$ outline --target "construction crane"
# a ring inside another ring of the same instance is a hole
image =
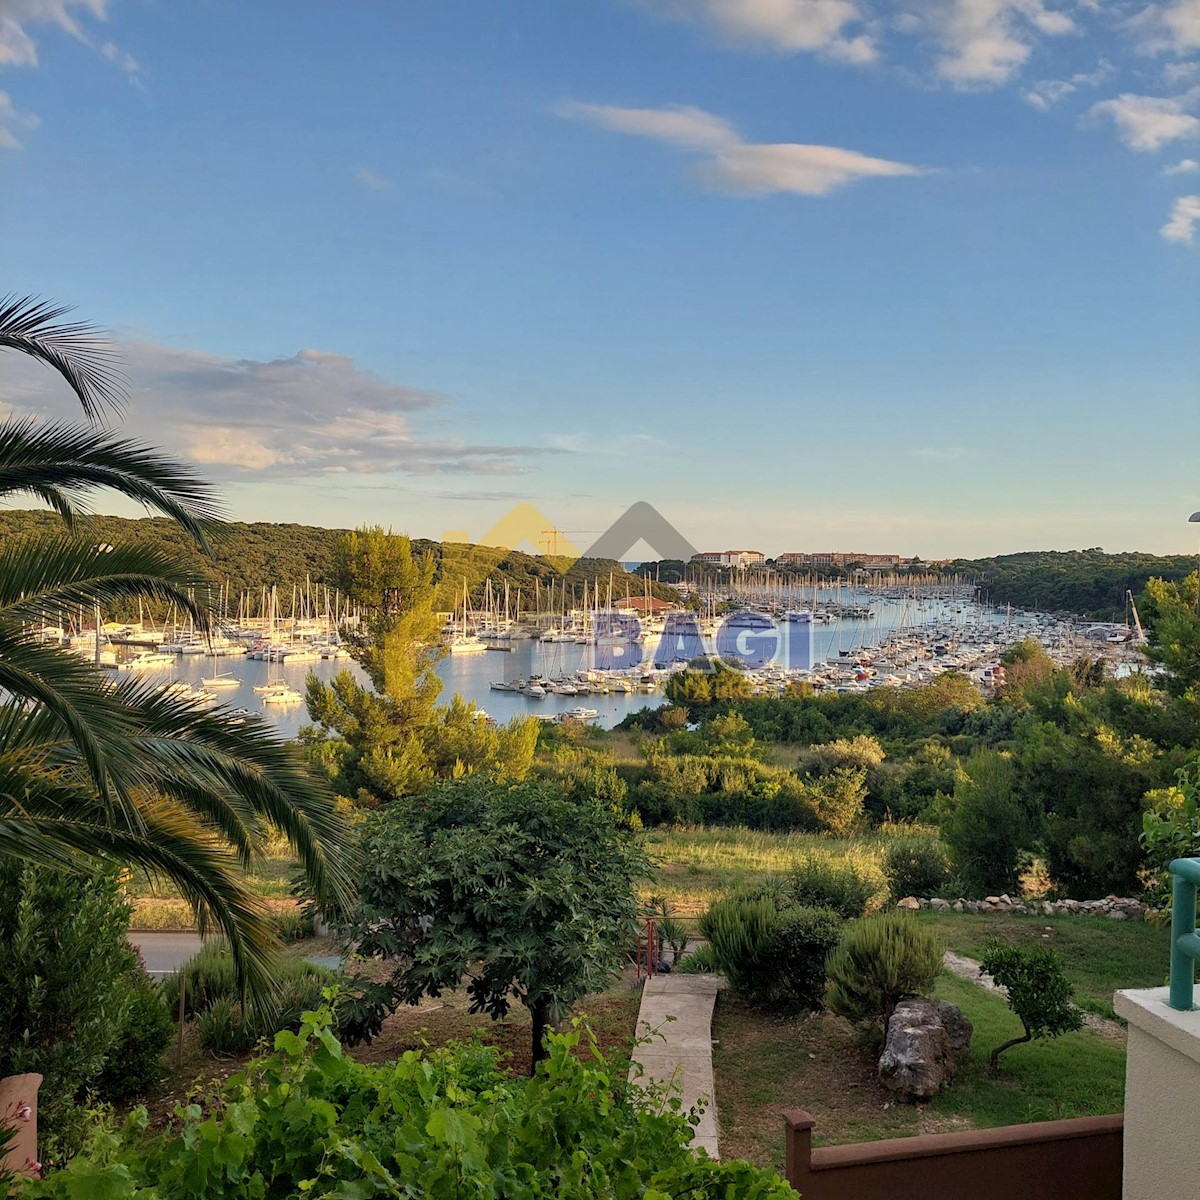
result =
[[[539,543],[545,553],[555,557],[558,553],[558,541],[560,537],[567,538],[582,534],[596,534],[604,532],[603,530],[580,530],[566,531],[555,528],[541,531],[541,537]]]
[[[1135,630],[1135,634],[1132,640],[1134,645],[1142,645],[1146,643],[1147,639],[1142,626],[1132,591],[1127,589],[1127,601],[1131,611]]]

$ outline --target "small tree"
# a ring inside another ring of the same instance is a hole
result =
[[[982,959],[980,968],[1007,990],[1009,1007],[1022,1023],[1024,1034],[995,1047],[989,1058],[989,1069],[995,1072],[1000,1054],[1014,1046],[1038,1039],[1051,1038],[1081,1028],[1083,1018],[1073,1003],[1073,987],[1066,978],[1057,954],[1045,946],[1020,947],[992,941]]]
[[[357,934],[360,953],[394,959],[397,965],[385,985],[365,988],[365,1002],[345,1015],[348,1036],[372,1037],[388,1011],[458,987],[466,976],[471,1012],[506,1017],[514,997],[532,1014],[532,1063],[544,1057],[544,1036],[550,1023],[561,1018],[578,998],[607,986],[635,937],[637,909],[634,884],[650,867],[637,839],[608,808],[592,799],[569,799],[545,784],[502,785],[477,778],[440,786],[424,796],[393,802],[369,823]]]

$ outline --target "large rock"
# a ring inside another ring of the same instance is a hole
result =
[[[946,1001],[940,1001],[937,1005],[937,1014],[947,1033],[952,1051],[956,1057],[964,1057],[969,1053],[973,1030],[973,1025],[958,1006]]]
[[[915,897],[910,896],[903,898],[897,902],[897,909],[917,911],[921,908],[920,901]]]
[[[883,1052],[879,1061],[878,1072],[883,1085],[906,1100],[927,1099],[936,1094],[944,1082],[952,1078],[955,1068],[955,1057],[950,1037],[935,1002],[921,997],[909,997],[897,1005],[889,1021]]]

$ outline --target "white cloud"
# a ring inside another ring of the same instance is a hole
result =
[[[1152,4],[1133,17],[1128,23],[1138,40],[1139,47],[1144,53],[1153,54],[1167,53],[1184,54],[1200,48],[1200,0],[1176,0],[1168,4]]]
[[[871,35],[863,30],[851,33],[846,28],[863,22],[863,13],[853,0],[642,0],[643,4],[668,17],[708,23],[728,41],[766,45],[784,52],[819,52],[851,62],[871,62],[877,55]]]
[[[1200,161],[1185,158],[1176,164],[1164,167],[1161,173],[1165,176],[1174,176],[1193,173],[1200,171]]]
[[[90,41],[85,31],[72,14],[78,12],[89,14],[97,20],[104,20],[107,16],[108,0],[0,0],[0,66],[36,66],[38,62],[37,47],[27,27],[38,24],[52,24],[69,35],[90,45]]]
[[[1047,111],[1056,104],[1077,90],[1077,86],[1067,80],[1048,80],[1038,82],[1022,93],[1023,98],[1032,106],[1042,111]]]
[[[1095,87],[1110,77],[1114,70],[1113,64],[1102,58],[1094,71],[1076,74],[1065,80],[1046,80],[1036,83],[1022,93],[1024,99],[1033,106],[1043,111],[1048,111],[1051,107],[1083,87]]]
[[[370,168],[365,166],[360,166],[355,169],[355,177],[359,184],[370,190],[381,191],[391,190],[393,185],[390,181],[378,174]]]
[[[912,31],[925,33],[933,38],[939,49],[935,72],[941,79],[958,87],[983,87],[1000,85],[1012,79],[1029,58],[1039,35],[1058,36],[1075,32],[1077,27],[1070,16],[1059,10],[1046,8],[1041,0],[918,0],[912,14],[918,19],[908,23]]]
[[[554,109],[561,116],[588,121],[614,131],[650,138],[706,154],[698,171],[704,183],[716,190],[744,196],[761,196],[777,192],[817,196],[862,178],[919,175],[921,167],[867,156],[855,151],[827,146],[786,143],[758,144],[744,142],[732,124],[699,108],[643,109],[565,102]]]
[[[37,118],[31,114],[20,112],[14,106],[8,93],[0,91],[0,149],[20,149],[22,144],[16,131],[35,128],[39,123]]]
[[[1200,120],[1186,111],[1193,98],[1189,95],[1178,97],[1154,97],[1125,93],[1115,98],[1097,103],[1089,111],[1089,117],[1110,117],[1114,122],[1120,140],[1132,149],[1144,151],[1155,151],[1168,142],[1196,135],[1200,130]]]
[[[529,458],[554,451],[528,446],[482,444],[425,435],[413,423],[448,403],[442,395],[393,383],[358,367],[348,357],[309,349],[275,360],[236,360],[144,341],[121,346],[122,366],[130,386],[130,434],[204,466],[207,472],[222,479],[244,479],[249,473],[281,478],[304,478],[332,474],[468,474],[506,476],[524,473]],[[78,419],[77,407],[57,376],[40,365],[17,356],[5,356],[4,399],[13,407],[51,417]]]
[[[114,42],[109,41],[102,44],[99,48],[102,55],[121,69],[133,83],[139,81],[140,65],[134,56],[116,45]]]
[[[1161,229],[1160,233],[1166,239],[1194,245],[1195,226],[1200,220],[1200,195],[1188,195],[1177,198],[1170,219]]]

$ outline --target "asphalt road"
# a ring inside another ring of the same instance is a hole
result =
[[[129,935],[129,942],[140,950],[147,971],[156,976],[175,972],[201,948],[202,940],[197,933],[185,931],[166,932],[134,932]]]

